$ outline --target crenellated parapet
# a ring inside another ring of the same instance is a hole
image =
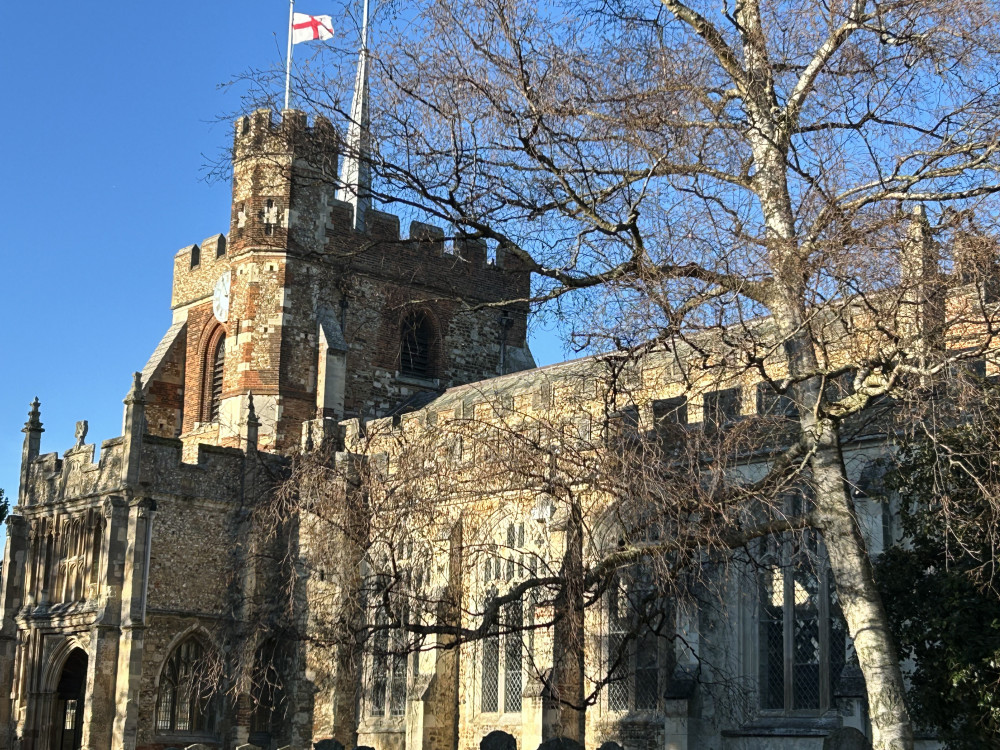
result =
[[[499,247],[491,258],[484,240],[459,237],[447,239],[444,229],[415,220],[410,222],[408,233],[402,233],[399,216],[371,209],[367,215],[367,228],[364,234],[356,233],[352,226],[352,206],[348,203],[331,198],[326,229],[326,253],[321,260],[342,268],[401,283],[420,285],[453,297],[489,301],[526,300],[530,293],[530,275],[513,254]],[[208,237],[200,243],[181,248],[174,256],[174,280],[171,303],[174,309],[209,298],[220,276],[234,266],[225,235],[219,234]]]
[[[511,253],[500,248],[489,258],[487,243],[480,239],[457,237],[447,239],[444,229],[418,221],[410,221],[408,234],[401,233],[399,216],[371,209],[366,213],[366,233],[360,236],[351,226],[352,216],[350,204],[336,200],[330,207],[330,222],[327,234],[327,256],[332,262],[343,264],[352,271],[388,281],[425,288],[447,298],[493,302],[526,300],[530,293],[530,275]]]
[[[243,450],[202,444],[197,447],[197,459],[193,462],[183,461],[184,446],[180,440],[145,434],[141,440],[139,472],[143,494],[168,495],[193,498],[211,498],[220,502],[238,502],[241,489],[241,477],[246,469],[247,455]],[[124,436],[102,441],[99,458],[95,461],[95,445],[79,443],[60,455],[54,452],[40,455],[28,464],[21,503],[23,509],[47,507],[85,505],[107,495],[122,492],[127,488],[123,485]],[[285,459],[273,454],[255,454],[254,460],[266,462],[278,474]]]
[[[233,147],[233,198],[229,238],[233,254],[238,255],[248,250],[256,251],[274,249],[300,254],[321,251],[324,239],[326,208],[335,198],[337,163],[340,148],[338,135],[327,119],[316,116],[310,126],[305,112],[286,110],[278,121],[274,121],[270,110],[262,109],[237,120]]]
[[[227,237],[223,234],[216,234],[204,239],[201,243],[187,246],[177,251],[174,257],[173,281],[171,303],[173,309],[210,297],[219,277],[231,268],[231,263],[227,251]]]

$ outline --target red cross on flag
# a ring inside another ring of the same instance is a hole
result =
[[[332,17],[328,15],[313,16],[300,13],[294,13],[292,27],[292,44],[315,40],[324,40],[332,38],[334,34],[332,26]]]

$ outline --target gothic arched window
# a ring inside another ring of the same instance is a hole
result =
[[[758,584],[757,653],[760,705],[762,710],[789,713],[809,712],[822,713],[833,706],[833,694],[846,660],[848,636],[837,598],[837,593],[824,548],[815,532],[806,531],[767,539],[763,544]],[[798,514],[809,499],[795,494],[786,501],[789,515]]]
[[[157,698],[155,728],[157,732],[184,733],[212,733],[215,728],[215,705],[214,686],[208,676],[208,666],[204,651],[199,641],[193,637],[188,637],[175,648],[168,658],[160,678]]]
[[[521,711],[524,676],[524,651],[530,648],[530,626],[533,613],[530,599],[527,608],[522,600],[513,600],[503,606],[489,636],[482,641],[481,665],[480,710],[484,713],[517,713]],[[538,558],[526,552],[525,523],[507,522],[505,542],[496,543],[494,551],[486,555],[483,562],[483,583],[485,587],[485,606],[499,594],[535,572]]]
[[[225,335],[221,335],[216,344],[210,361],[211,373],[209,400],[209,422],[218,422],[222,395],[225,352]]]
[[[402,540],[375,551],[365,566],[370,577],[366,597],[371,604],[368,614],[371,633],[366,656],[364,674],[366,711],[369,717],[404,716],[406,711],[407,693],[410,674],[417,675],[419,670],[419,639],[406,631],[412,617],[419,617],[420,603],[426,600],[421,593],[424,579],[418,561],[421,555],[419,547],[415,556],[413,540]],[[393,622],[399,622],[402,627],[392,627]]]
[[[426,314],[419,312],[414,312],[407,315],[403,320],[401,332],[400,371],[403,375],[421,378],[433,378],[432,346],[433,338],[433,328]]]
[[[249,737],[251,744],[264,747],[272,747],[272,740],[277,740],[283,733],[286,705],[284,683],[281,675],[288,672],[288,656],[276,642],[270,641],[258,650],[252,681],[250,732]]]

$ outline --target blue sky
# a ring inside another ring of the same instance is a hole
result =
[[[240,109],[240,89],[219,86],[248,70],[282,65],[288,5],[280,0],[209,1],[179,0],[168,5],[53,1],[42,5],[0,3],[0,70],[4,70],[6,103],[0,122],[0,141],[5,145],[0,182],[0,253],[0,488],[16,498],[23,426],[29,402],[36,394],[42,402],[43,452],[63,451],[72,446],[75,421],[89,420],[88,442],[98,442],[121,433],[122,402],[134,370],[140,370],[170,321],[169,301],[173,254],[180,248],[228,228],[230,185],[206,182],[206,167],[228,144],[232,127],[218,118]],[[532,343],[539,365],[563,359],[563,351],[550,333],[539,332]],[[296,11],[333,15],[350,32],[342,4],[321,0],[305,0],[296,4]]]

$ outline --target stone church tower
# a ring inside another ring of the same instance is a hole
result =
[[[180,436],[188,446],[205,443],[237,447],[245,443],[248,393],[253,392],[259,418],[261,447],[285,450],[297,444],[301,422],[318,417],[383,416],[419,394],[534,366],[526,346],[526,304],[504,302],[528,297],[528,274],[505,266],[503,255],[490,262],[483,243],[458,241],[451,252],[445,252],[444,232],[435,227],[411,221],[408,239],[401,238],[398,217],[368,209],[365,233],[355,231],[351,204],[336,199],[337,135],[322,118],[309,127],[304,113],[288,111],[276,125],[266,109],[238,121],[235,141],[232,214],[228,236],[218,235],[180,251],[174,259],[173,323],[143,373],[144,388],[150,395],[150,432],[167,437]],[[468,307],[495,304],[472,313]]]
[[[229,230],[175,254],[171,324],[125,399],[123,435],[102,442],[98,461],[81,422],[75,444],[62,454],[41,452],[42,416],[36,399],[25,429],[19,502],[9,518],[0,603],[0,747],[27,750],[163,750],[201,743],[216,749],[277,742],[234,687],[212,707],[191,686],[191,667],[207,654],[223,654],[227,646],[222,633],[240,586],[226,576],[240,556],[245,509],[265,474],[281,475],[287,453],[320,440],[337,439],[337,419],[387,416],[418,407],[448,387],[533,367],[525,335],[529,276],[501,254],[488,260],[485,244],[470,240],[447,246],[441,229],[413,221],[405,238],[395,216],[368,208],[362,232],[355,229],[354,204],[337,200],[339,136],[327,121],[286,110],[277,123],[269,111],[258,111],[236,123],[232,209]],[[308,733],[310,706],[302,701],[295,726]]]

